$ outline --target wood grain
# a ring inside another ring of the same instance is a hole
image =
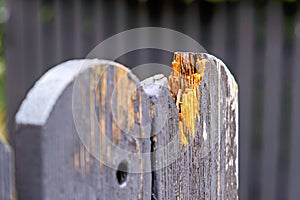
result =
[[[16,198],[15,192],[14,175],[14,164],[13,153],[10,146],[0,138],[0,199],[7,200],[15,200]]]
[[[206,69],[203,79],[200,84],[200,93],[198,97],[199,105],[200,118],[197,122],[195,137],[194,136],[187,146],[180,146],[180,140],[178,111],[172,96],[166,89],[168,87],[163,77],[154,77],[147,80],[144,87],[146,92],[150,97],[153,106],[151,109],[157,110],[153,116],[152,129],[152,144],[153,158],[152,167],[157,170],[153,172],[153,199],[238,199],[238,94],[238,88],[234,78],[224,64],[219,59],[207,54],[182,53],[182,57],[198,56],[202,59],[207,59]],[[169,107],[166,114],[163,113],[162,105]],[[186,60],[183,60],[182,65],[189,65]],[[153,84],[158,86],[153,93]],[[160,115],[166,115],[166,120]]]
[[[196,69],[202,76],[193,75],[193,84],[189,83],[189,74],[179,81],[187,81],[179,86],[187,87],[181,98],[174,99],[174,90],[168,88],[177,81],[171,83],[162,75],[157,75],[141,82],[125,67],[114,62],[101,60],[74,60],[59,65],[48,71],[35,85],[27,95],[16,116],[17,129],[16,138],[16,161],[17,189],[19,199],[43,200],[48,199],[180,199],[238,199],[238,89],[235,80],[222,61],[208,54],[196,53],[175,53],[183,58],[178,61],[183,73]],[[194,101],[190,104],[183,98],[191,98]],[[186,141],[182,141],[182,134],[186,135]],[[186,58],[190,58],[189,62],[197,62],[187,64]],[[179,109],[183,113],[180,119]],[[185,112],[190,112],[193,119]],[[199,63],[206,65],[200,67]]]
[[[132,122],[135,126],[130,127],[140,128],[136,121],[143,122],[139,117],[142,113],[141,109],[149,110],[141,97],[143,96],[142,92],[136,84],[138,80],[124,67],[113,62],[94,60],[79,60],[61,64],[48,72],[39,80],[28,94],[17,114],[16,120],[18,128],[16,140],[16,158],[17,186],[19,199],[50,199],[149,199],[151,194],[151,173],[144,172],[144,166],[150,162],[138,160],[138,154],[150,151],[150,143],[141,137],[136,139],[124,130],[122,126],[126,123],[120,119],[124,124],[117,124],[113,117],[111,102],[123,105],[122,113],[126,118],[131,107],[126,105],[126,100],[112,95],[114,88],[118,88],[117,95],[127,95],[129,84],[136,87],[136,95],[138,100],[127,102],[135,109],[130,113]],[[126,150],[128,154],[119,154],[113,151],[112,147]],[[119,171],[127,171],[123,168],[119,170],[120,163],[124,163],[129,172],[124,173]],[[123,84],[119,87],[115,87],[119,78],[123,78]],[[80,117],[83,123],[75,124],[75,117]],[[141,128],[134,134],[142,136]],[[74,109],[80,115],[74,117]],[[136,169],[134,173],[130,172],[131,168]],[[120,184],[118,177],[124,180]],[[77,81],[77,87],[73,87]]]

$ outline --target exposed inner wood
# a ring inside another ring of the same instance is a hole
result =
[[[179,119],[180,137],[181,146],[187,145],[191,139],[195,138],[196,123],[200,118],[199,110],[200,88],[200,83],[204,74],[205,69],[206,59],[201,59],[198,54],[191,53],[187,52],[174,52],[174,59],[172,63],[172,71],[169,77],[169,88],[174,99],[178,110]]]

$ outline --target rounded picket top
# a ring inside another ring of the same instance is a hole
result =
[[[150,117],[147,113],[149,104],[147,96],[139,85],[139,80],[124,66],[115,62],[95,59],[88,59],[84,60],[74,60],[63,63],[51,69],[42,76],[28,93],[21,105],[16,117],[17,132],[16,137],[16,151],[17,187],[20,198],[25,199],[76,199],[87,194],[95,193],[97,198],[114,199],[124,198],[131,199],[138,196],[145,198],[151,194],[151,187],[150,174],[144,173],[144,168],[151,168],[150,157],[142,160],[139,155],[144,152],[150,152],[150,141],[143,139],[150,136]],[[128,171],[125,185],[122,181],[122,188],[118,179],[120,173],[118,168],[121,162],[126,162]],[[80,182],[82,187],[77,187]]]

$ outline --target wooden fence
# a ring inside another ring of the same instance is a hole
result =
[[[196,69],[202,80],[194,84],[192,95],[182,92],[181,115],[178,115],[178,106],[171,93],[180,89],[184,90],[189,87],[190,79],[186,79],[188,83],[184,86],[179,84],[178,79],[185,82],[183,71],[178,74],[177,67],[172,73],[174,81],[168,90],[168,79],[161,74],[145,80],[141,83],[131,72],[123,66],[114,62],[96,59],[76,60],[66,62],[55,67],[42,76],[28,93],[16,116],[17,130],[15,141],[16,165],[16,188],[17,196],[8,196],[4,199],[16,198],[21,200],[72,199],[144,199],[238,199],[238,88],[234,78],[224,64],[219,59],[207,54],[176,53],[175,58],[181,68],[187,71],[189,66]],[[10,183],[2,192],[8,195],[15,185]],[[7,173],[6,181],[12,180],[12,173]],[[203,66],[198,65],[199,61],[205,61]],[[0,159],[7,158],[0,154]],[[11,159],[7,164],[12,164]],[[202,66],[205,71],[203,75]]]
[[[151,0],[147,2],[114,0],[110,1],[58,1],[34,0],[28,1],[12,0],[7,2],[10,14],[10,18],[5,27],[5,54],[7,67],[6,76],[6,85],[11,141],[14,146],[14,117],[19,106],[26,93],[37,79],[49,68],[62,61],[74,58],[83,58],[94,46],[108,37],[121,31],[142,26],[161,26],[177,30],[189,35],[198,41],[211,53],[223,59],[236,77],[240,87],[240,199],[298,199],[299,195],[300,176],[298,172],[300,166],[298,144],[300,140],[300,115],[300,87],[299,76],[300,35],[299,27],[300,20],[299,3],[262,2],[242,1],[230,3],[211,3],[203,1],[195,1],[189,4],[167,1],[159,2]],[[167,53],[147,50],[139,52],[133,52],[117,60],[128,66],[135,66],[147,61],[169,64]]]
[[[13,157],[14,157],[13,153],[9,145],[4,141],[0,138],[0,187],[0,199],[14,199],[15,195],[15,181],[14,174],[15,176],[14,165],[14,161]]]

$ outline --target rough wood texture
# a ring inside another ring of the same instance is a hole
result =
[[[9,145],[2,141],[1,137],[0,139],[0,199],[7,200],[16,200],[15,196],[14,181],[14,170],[13,157],[11,149]]]
[[[16,117],[18,129],[16,136],[16,166],[18,195],[20,200],[30,200],[101,199],[150,199],[151,193],[151,173],[144,173],[145,165],[150,166],[150,161],[138,159],[141,153],[150,151],[150,141],[140,138],[136,139],[129,135],[122,125],[122,120],[113,118],[113,114],[110,108],[111,104],[124,106],[115,112],[121,113],[123,117],[132,117],[127,122],[132,124],[128,129],[134,127],[136,136],[149,135],[146,129],[141,129],[141,125],[147,121],[147,115],[140,116],[143,110],[149,110],[146,103],[147,99],[137,85],[138,81],[126,68],[113,62],[94,60],[78,60],[64,63],[48,71],[35,85],[21,105]],[[133,86],[135,96],[128,96],[127,100],[124,95]],[[116,154],[112,148],[127,150],[126,154]],[[136,173],[122,173],[127,169]],[[122,77],[121,86],[116,86]]]
[[[180,71],[171,72],[173,77],[169,80],[161,74],[145,80],[141,83],[129,70],[114,62],[95,60],[80,60],[66,62],[50,70],[36,83],[23,102],[16,116],[17,129],[16,140],[16,168],[19,199],[45,200],[58,199],[198,199],[238,199],[238,90],[236,82],[224,64],[216,58],[207,54],[175,53],[176,62],[171,65]]]
[[[153,158],[152,167],[157,170],[153,172],[153,199],[238,199],[238,87],[233,77],[223,63],[219,59],[207,54],[177,53],[183,57],[182,62],[183,67],[195,66],[196,57],[207,60],[206,64],[206,68],[203,79],[200,84],[200,94],[197,96],[199,104],[200,120],[196,120],[196,131],[193,137],[189,137],[188,145],[182,145],[182,141],[180,140],[178,111],[171,94],[168,91],[168,85],[164,77],[157,76],[144,81],[144,87],[145,91],[150,97],[152,105],[151,109],[153,114],[152,131],[152,143]],[[168,106],[168,110],[163,108]]]

